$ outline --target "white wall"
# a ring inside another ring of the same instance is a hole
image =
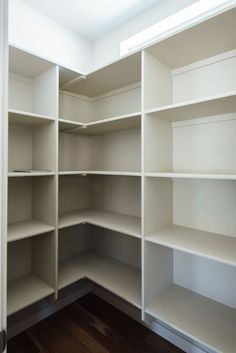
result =
[[[120,26],[115,30],[98,40],[93,43],[92,56],[93,60],[92,64],[94,70],[95,69],[108,63],[119,58],[120,54],[120,42],[124,40],[142,30],[156,23],[178,11],[188,6],[197,1],[198,0],[162,0],[146,11],[135,17],[131,20]]]
[[[86,74],[91,68],[91,43],[76,34],[64,26],[63,26],[41,13],[32,8],[19,0],[9,0],[9,16],[10,20],[9,27],[9,42],[14,45],[40,55],[48,59],[61,65]]]

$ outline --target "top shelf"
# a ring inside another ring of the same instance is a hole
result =
[[[156,57],[168,66],[173,69],[191,64],[194,62],[202,60],[216,55],[221,53],[235,49],[236,12],[236,8],[233,8],[209,19],[203,21],[198,24],[186,29],[163,40],[163,39],[147,48],[148,52]]]
[[[137,52],[139,53],[132,54],[116,61],[95,71],[88,74],[84,78],[74,82],[70,87],[66,88],[67,91],[74,93],[79,94],[90,97],[94,97],[119,88],[141,81],[141,52]]]
[[[137,112],[133,113],[111,118],[105,119],[88,123],[84,123],[76,122],[69,120],[60,119],[59,122],[60,131],[75,134],[82,134],[91,135],[109,133],[140,128],[141,126],[141,112]]]
[[[236,112],[236,90],[225,94],[211,96],[203,99],[198,99],[180,103],[173,104],[166,106],[153,109],[146,110],[146,114],[150,114],[166,120],[171,122],[194,119],[204,117],[231,113]]]
[[[10,72],[15,74],[24,76],[32,79],[39,75],[53,66],[53,63],[52,63],[37,56],[24,51],[16,47],[10,46],[9,49],[9,70]]]

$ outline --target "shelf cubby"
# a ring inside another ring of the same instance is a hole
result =
[[[235,311],[236,303],[234,294],[236,286],[235,282],[236,268],[196,256],[187,254],[158,245],[147,243],[145,248],[146,264],[146,270],[145,274],[146,282],[145,290],[146,294],[146,298],[145,313],[149,315],[155,320],[176,330],[189,339],[194,340],[196,343],[213,350],[232,353],[234,352],[236,342],[235,338],[236,310]]]
[[[32,112],[32,116],[37,115],[57,118],[58,86],[58,67],[55,65],[45,60],[14,47],[10,46],[9,51],[9,109],[18,111],[19,114],[24,114],[29,116]]]
[[[60,230],[59,235],[59,290],[82,279],[87,278],[108,290],[137,307],[141,308],[141,284],[140,261],[141,248],[139,239],[130,238],[120,234],[100,229],[100,230],[95,227],[81,225],[76,227],[72,227]]]
[[[56,225],[56,211],[55,204],[56,198],[55,194],[56,190],[55,178],[52,176],[39,177],[35,176],[36,177],[29,177],[9,178],[8,189],[8,241],[11,242],[16,240],[33,236],[54,230]]]
[[[59,181],[59,229],[65,228],[76,224],[87,223],[95,225],[140,238],[141,234],[140,201],[140,178],[136,177],[112,176],[91,176],[60,176]]]
[[[36,237],[16,241],[8,244],[8,282],[7,299],[8,305],[7,312],[9,316],[38,301],[47,297],[53,294],[55,290],[55,236],[54,232],[49,232]]]
[[[174,180],[162,178],[146,178],[145,183],[146,202],[145,204],[146,214],[145,239],[149,242],[165,246],[185,252],[194,254],[231,265],[236,265],[236,224],[234,215],[236,186],[235,181],[229,180],[175,179]]]
[[[14,172],[19,176],[23,175],[29,173],[34,173],[40,175],[40,172],[42,175],[55,172],[56,168],[56,127],[55,122],[50,119],[35,117],[24,116],[23,114],[15,114],[9,113],[9,152],[8,169],[10,173],[10,176],[14,176]]]
[[[74,134],[73,131],[71,133],[62,131],[60,134],[59,155],[59,168],[61,172],[77,172],[83,173],[90,172],[99,173],[99,171],[103,173],[105,172],[130,173],[141,173],[141,139],[140,126],[138,128],[104,134],[90,135],[79,133]],[[81,131],[89,131],[89,127],[86,129],[81,129]],[[76,149],[77,153],[73,153]]]
[[[146,115],[145,122],[145,172],[146,176],[161,177],[186,178],[219,179],[234,180],[236,173],[236,164],[234,156],[234,152],[236,149],[236,145],[234,136],[236,132],[236,113],[226,115],[202,118],[196,122],[192,120],[173,123],[169,122],[157,117]]]

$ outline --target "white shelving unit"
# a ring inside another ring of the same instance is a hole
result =
[[[8,209],[8,315],[20,316],[26,307],[49,297],[56,299],[62,290],[83,278],[87,278],[138,308],[144,322],[157,321],[179,332],[207,351],[235,353],[236,299],[236,138],[236,58],[235,37],[236,9],[235,8],[179,32],[148,47],[88,74],[84,80],[70,81],[82,75],[10,46],[9,100],[8,121],[9,130]]]
[[[212,351],[232,353],[235,351],[236,295],[236,226],[234,213],[236,208],[235,197],[236,186],[235,179],[236,166],[235,151],[236,114],[235,83],[232,78],[236,70],[236,53],[231,34],[235,10],[221,15],[175,35],[146,49],[143,53],[143,130],[144,174],[143,178],[144,210],[144,256],[143,260],[144,298],[143,318],[149,322],[150,318],[175,330],[207,351]],[[222,26],[225,35],[224,40],[216,42],[215,37]]]

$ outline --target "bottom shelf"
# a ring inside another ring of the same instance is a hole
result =
[[[173,285],[165,291],[158,295],[146,309],[146,313],[150,315],[198,342],[208,346],[209,348],[218,350],[220,352],[231,353],[235,353],[236,341],[236,336],[235,332],[236,324],[236,310],[181,287],[176,285]]]
[[[40,278],[33,274],[29,274],[29,275],[13,280],[8,283],[8,290],[7,299],[8,303],[7,314],[9,315],[13,314],[18,311],[54,293],[54,289],[52,288],[46,283],[40,279]]]
[[[141,307],[141,275],[139,270],[133,267],[98,253],[90,251],[72,257],[59,263],[59,290],[85,277],[103,287],[118,296],[139,308]]]

